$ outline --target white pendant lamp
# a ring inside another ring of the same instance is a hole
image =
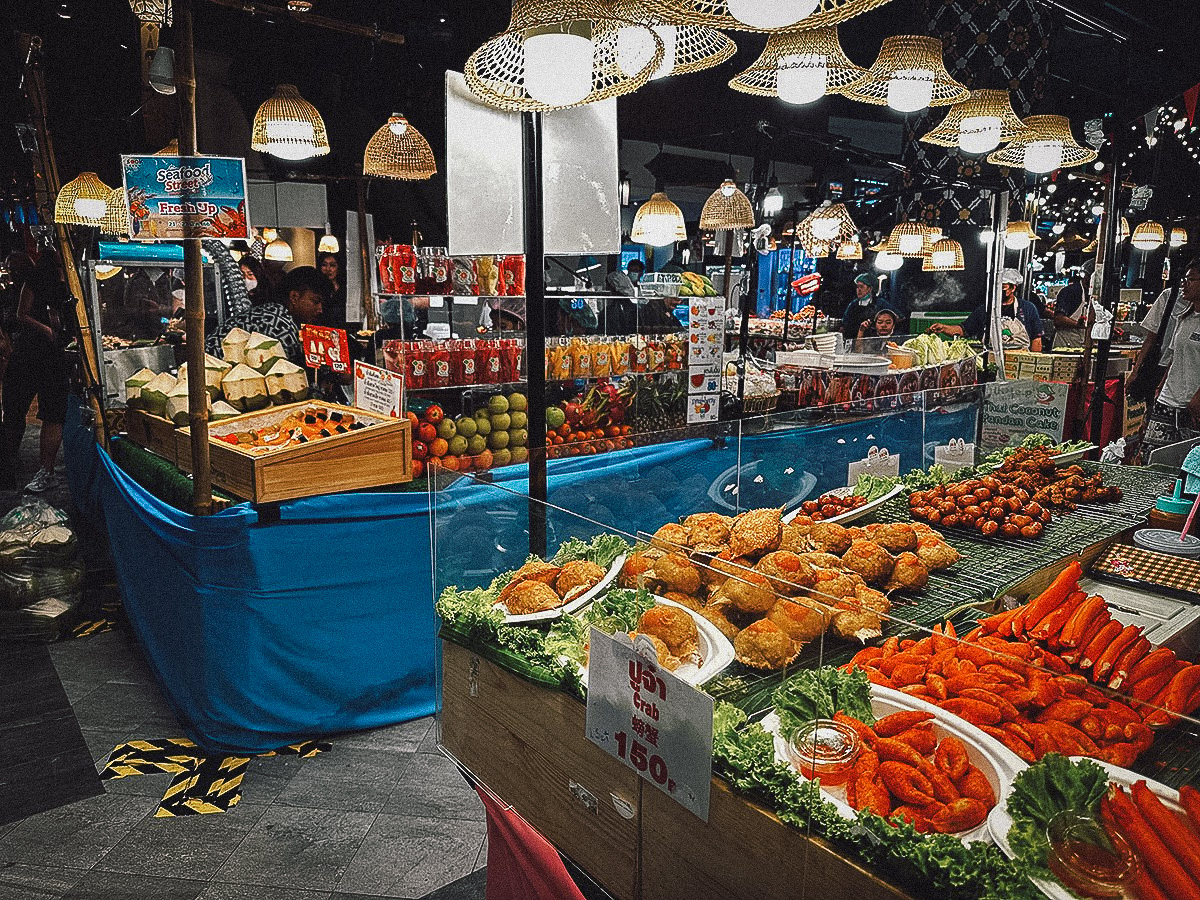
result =
[[[102,182],[95,172],[84,172],[61,187],[55,201],[54,216],[55,223],[99,226],[108,211],[108,200],[114,190]]]
[[[292,249],[289,243],[281,238],[277,238],[266,245],[264,253],[264,257],[269,260],[281,262],[292,262],[294,258]]]
[[[1069,119],[1055,115],[1036,115],[1025,118],[1024,124],[1028,130],[1026,134],[1013,140],[1008,146],[989,155],[987,160],[995,165],[1013,168],[1023,168],[1032,174],[1047,174],[1061,168],[1078,166],[1095,161],[1098,156],[1096,151],[1078,144],[1073,136]]]
[[[1159,223],[1151,220],[1141,223],[1134,229],[1131,240],[1132,247],[1145,252],[1151,252],[1161,247],[1167,241],[1164,227]]]
[[[318,251],[322,253],[332,253],[337,254],[340,250],[340,244],[336,236],[332,234],[331,224],[326,222],[325,233],[320,239],[318,245]]]
[[[1026,221],[1009,222],[1005,237],[1005,245],[1007,249],[1018,252],[1027,249],[1038,237],[1030,222]]]
[[[711,26],[684,23],[651,9],[645,0],[618,0],[611,9],[615,17],[635,24],[621,26],[617,34],[617,66],[628,77],[635,77],[651,62],[661,45],[663,58],[649,78],[654,80],[677,74],[689,74],[716,66],[733,56],[737,49],[731,38]]]
[[[899,112],[912,113],[933,106],[949,106],[969,99],[970,91],[952,78],[945,67],[942,42],[939,38],[917,35],[899,35],[885,38],[878,57],[866,77],[846,92],[846,96],[864,103],[886,105]]]
[[[777,186],[772,186],[764,196],[762,203],[762,208],[764,217],[769,218],[776,216],[782,211],[784,199],[782,194]]]
[[[275,94],[260,106],[254,118],[251,143],[252,149],[286,160],[298,161],[328,154],[330,147],[323,119],[314,106],[303,99],[294,85],[282,84],[277,87]]]
[[[686,224],[682,211],[662,192],[657,192],[639,208],[634,220],[631,232],[631,241],[657,247],[664,246],[687,239]]]
[[[874,265],[877,270],[885,272],[892,272],[897,270],[902,267],[904,260],[902,256],[888,252],[887,250],[882,250],[877,253],[874,261]]]
[[[1171,229],[1170,238],[1170,246],[1175,249],[1185,246],[1188,242],[1188,233],[1185,228],[1176,227]]]
[[[969,99],[954,105],[939,126],[921,138],[922,142],[949,148],[957,146],[962,152],[973,155],[980,155],[992,152],[1001,144],[1025,135],[1028,131],[1013,109],[1009,92],[1004,90],[973,90]]]
[[[525,89],[533,100],[554,107],[566,107],[582,103],[592,91],[595,49],[592,39],[591,21],[577,20],[562,25],[529,30],[524,37],[523,44]],[[651,43],[657,50],[657,43],[651,38]]]
[[[867,70],[854,64],[846,55],[841,46],[836,25],[771,33],[762,54],[752,65],[729,82],[730,87],[741,92],[761,96],[776,97],[790,104],[808,104],[827,94],[840,94],[867,75]]]
[[[740,23],[758,30],[776,30],[795,25],[813,13],[821,4],[821,0],[727,0],[729,14]]]

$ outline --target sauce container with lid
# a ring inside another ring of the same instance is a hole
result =
[[[808,779],[819,779],[822,785],[828,787],[843,785],[849,780],[861,748],[861,741],[854,729],[844,723],[828,719],[817,719],[797,727],[788,738],[788,755],[794,767]]]

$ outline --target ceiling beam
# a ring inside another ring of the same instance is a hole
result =
[[[312,12],[294,12],[282,7],[254,0],[207,0],[213,4],[255,15],[269,15],[286,17],[295,22],[394,45],[403,45],[406,39],[403,34],[382,31],[375,27],[354,24],[320,15]]]

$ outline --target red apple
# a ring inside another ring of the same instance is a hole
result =
[[[423,460],[427,458],[429,454],[429,448],[426,442],[419,440],[414,440],[412,446],[412,455],[415,460]]]
[[[438,437],[436,427],[428,422],[424,422],[418,427],[416,437],[421,441],[427,444],[431,443]]]
[[[424,416],[426,421],[435,425],[442,421],[445,417],[444,412],[440,406],[436,404],[432,404],[426,409]]]

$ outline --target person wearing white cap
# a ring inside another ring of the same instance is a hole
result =
[[[1032,303],[1017,296],[1018,289],[1025,281],[1018,269],[1006,268],[1002,276],[1001,330],[1004,350],[1030,350],[1041,353],[1043,328],[1037,309]],[[988,327],[988,313],[986,304],[980,304],[961,326],[934,323],[929,330],[934,333],[983,339]]]

